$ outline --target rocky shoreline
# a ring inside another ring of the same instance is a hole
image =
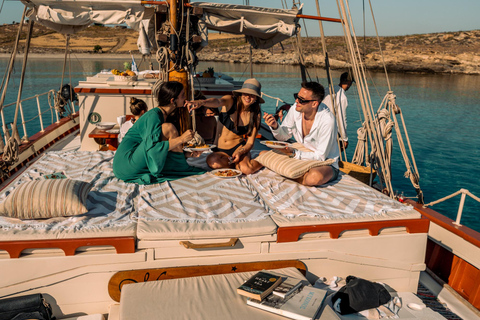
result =
[[[380,38],[381,50],[378,49],[378,40],[373,37],[358,38],[359,50],[363,56],[365,65],[369,70],[384,71],[383,62],[389,72],[431,73],[480,75],[480,30],[454,32],[411,35]],[[125,59],[130,53],[139,54],[136,46],[137,34],[134,30],[123,28],[110,28],[98,26],[92,26],[72,36],[70,50],[76,57],[88,59],[95,58]],[[212,33],[207,47],[198,52],[198,56],[201,61],[215,61],[235,63],[250,63],[249,46],[241,36],[219,37]],[[30,52],[32,57],[53,58],[63,57],[65,42],[64,36],[38,25],[35,29]],[[267,50],[253,50],[253,64],[282,64],[295,65],[299,64],[299,56],[296,39],[290,39]],[[345,69],[349,66],[347,53],[343,37],[326,37],[326,45],[331,69]],[[302,38],[302,49],[306,66],[325,67],[321,44],[321,39],[317,37]],[[2,25],[0,29],[0,56],[10,56],[18,25]]]
[[[379,40],[383,47],[378,51],[378,43],[375,38],[369,37],[359,43],[361,53],[364,58],[365,65],[369,70],[384,71],[383,61],[388,72],[436,73],[449,74],[461,74],[480,75],[480,30],[460,32],[428,34],[392,37],[383,37]],[[239,45],[238,40],[217,40],[198,54],[199,59],[206,61],[219,61],[239,63],[249,63],[249,46],[244,43]],[[253,63],[290,64],[299,64],[299,56],[295,40],[291,39],[268,50],[254,50],[252,57]],[[343,37],[326,37],[326,45],[331,69],[344,69],[349,67],[346,49],[343,44]],[[326,67],[320,43],[320,38],[307,38],[302,40],[302,45],[306,66]]]

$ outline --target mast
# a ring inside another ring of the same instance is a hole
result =
[[[157,32],[156,37],[158,46],[168,53],[166,62],[163,66],[167,69],[162,71],[167,75],[165,81],[178,81],[183,85],[187,99],[191,100],[194,96],[193,78],[192,74],[197,63],[197,59],[195,54],[195,50],[200,46],[192,42],[200,43],[199,39],[191,32],[193,24],[191,20],[191,13],[196,10],[189,5],[189,0],[168,0],[168,6],[157,6],[157,12],[156,21],[164,22],[163,26],[157,25],[156,28]],[[179,122],[177,128],[181,134],[188,129],[192,128],[192,118],[186,108],[178,108]],[[170,30],[168,35],[163,32],[167,28]]]

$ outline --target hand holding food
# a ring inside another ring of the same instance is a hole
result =
[[[193,138],[187,142],[187,146],[185,146],[189,148],[194,147],[200,147],[198,146],[208,147],[205,143],[204,139],[196,132],[195,132]]]
[[[191,101],[186,101],[186,106],[188,110],[188,112],[191,112],[192,110],[200,108],[203,104],[204,101],[203,100],[199,100],[193,101],[193,100]]]
[[[265,112],[264,113],[263,118],[266,124],[271,127],[271,128],[276,129],[278,128],[278,124],[273,115],[269,114]]]
[[[241,148],[237,148],[232,155],[230,162],[231,163],[236,163],[240,162],[240,161],[242,157],[246,152],[245,148],[243,147],[239,147]]]
[[[194,132],[190,129],[187,129],[181,136],[181,140],[183,144],[184,144],[191,140],[194,136]]]

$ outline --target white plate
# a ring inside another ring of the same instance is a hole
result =
[[[119,134],[120,133],[120,129],[109,129],[111,130],[106,130],[107,133],[115,134]]]
[[[215,177],[222,178],[234,178],[239,176],[243,174],[242,173],[240,170],[235,169],[231,169],[225,168],[227,169],[218,169],[210,171],[210,174],[214,175]],[[231,176],[223,176],[217,175],[218,172],[222,172],[220,171],[231,171],[235,173],[235,175]]]
[[[408,303],[407,306],[409,308],[413,310],[420,311],[424,309],[425,307],[425,305],[423,304],[412,303]]]
[[[100,122],[95,124],[96,127],[101,130],[108,130],[113,128],[117,123],[115,122]]]
[[[188,152],[201,151],[206,151],[216,147],[216,145],[212,145],[208,144],[208,147],[200,148],[186,148],[188,147],[183,148],[183,150]]]
[[[283,148],[290,147],[290,144],[286,142],[276,141],[260,141],[260,143],[267,146],[267,147],[274,148],[282,149]]]

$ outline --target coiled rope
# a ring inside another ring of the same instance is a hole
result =
[[[370,162],[368,160],[368,156],[367,152],[368,148],[368,143],[366,131],[366,123],[364,122],[362,126],[357,129],[357,143],[355,151],[352,159],[352,163],[363,166],[363,165],[368,166],[370,166]]]

